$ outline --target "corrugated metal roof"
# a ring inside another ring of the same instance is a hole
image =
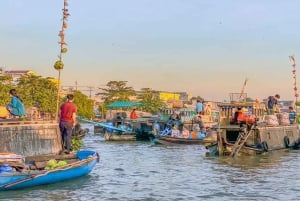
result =
[[[111,108],[123,108],[130,107],[139,106],[143,104],[139,102],[135,102],[121,101],[117,101],[113,103],[112,103],[106,107]]]

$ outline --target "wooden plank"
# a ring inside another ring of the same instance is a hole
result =
[[[34,163],[36,167],[36,168],[41,169],[46,167],[48,162],[49,161],[44,161],[42,162],[36,162]]]
[[[5,162],[5,164],[7,164],[12,167],[25,168],[26,167],[25,163],[17,161],[7,161],[9,162]],[[0,162],[0,166],[2,166],[4,163]]]
[[[28,162],[31,161],[39,162],[48,161],[51,159],[61,160],[68,159],[76,159],[77,157],[78,156],[74,153],[69,153],[71,154],[54,155],[49,155],[33,156],[29,156],[24,159]]]

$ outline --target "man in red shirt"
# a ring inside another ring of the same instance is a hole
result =
[[[60,121],[59,125],[62,137],[62,141],[63,147],[65,153],[69,154],[71,150],[71,141],[72,131],[76,124],[76,118],[77,108],[73,101],[74,96],[72,94],[68,94],[67,97],[67,101],[61,105],[60,110],[61,110],[60,115]]]

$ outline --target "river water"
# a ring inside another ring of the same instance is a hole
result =
[[[40,201],[98,201],[128,201],[146,201],[223,200],[262,200],[266,201],[273,200],[300,200],[300,151],[283,151],[260,156],[232,159],[225,157],[207,157],[205,148],[201,145],[177,145],[171,146],[155,145],[150,142],[107,142],[99,135],[94,135],[92,127],[90,127],[90,132],[84,139],[84,149],[96,150],[100,155],[100,161],[89,175],[76,179],[60,183],[36,187],[23,190],[0,192],[0,200]]]

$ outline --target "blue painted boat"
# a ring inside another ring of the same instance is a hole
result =
[[[28,170],[20,172],[9,172],[0,174],[0,190],[8,190],[21,189],[29,187],[37,186],[41,185],[50,184],[80,177],[86,175],[91,172],[94,167],[99,160],[99,155],[95,151],[83,150],[76,153],[77,160],[73,162],[66,165],[67,166],[60,167],[50,170]],[[29,162],[32,163],[32,161]]]

